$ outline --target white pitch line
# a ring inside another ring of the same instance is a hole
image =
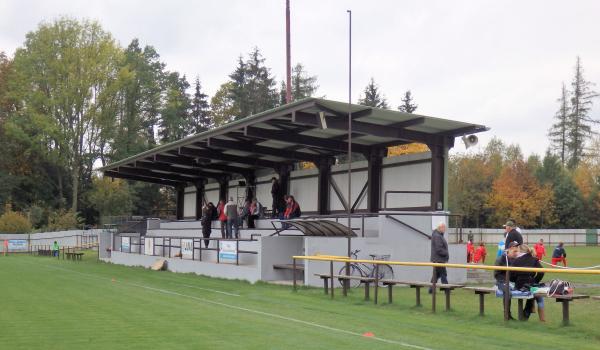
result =
[[[174,282],[168,282],[171,283],[185,287],[197,289],[226,295],[231,296],[240,297],[241,295],[217,290],[206,288],[190,285],[176,283]]]
[[[242,307],[206,299],[177,292],[133,283],[122,282],[122,283],[153,291],[192,299],[203,302],[228,308],[266,316],[273,318],[277,318],[292,322],[336,332],[379,341],[386,343],[399,345],[410,348],[422,350],[433,350],[429,348],[403,342],[391,340],[379,337],[371,337],[367,338],[359,333],[332,327],[312,322],[296,319],[294,318],[257,310]]]
[[[290,317],[262,311],[242,307],[211,300],[168,290],[127,282],[119,281],[120,284],[128,285],[165,294],[173,295],[187,298],[240,311],[243,311],[269,317],[273,318],[277,318],[317,328],[325,329],[331,331],[346,334],[363,338],[375,340],[385,343],[398,345],[409,348],[423,350],[433,350],[433,349],[404,342],[378,337],[364,337],[361,333],[345,330],[324,325],[313,322],[306,321]],[[53,266],[45,265],[43,266],[53,269],[75,273],[104,280],[109,278],[100,277],[96,275]],[[232,293],[223,292],[221,293],[228,295]]]

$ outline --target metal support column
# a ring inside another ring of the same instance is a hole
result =
[[[224,200],[226,203],[228,199],[227,197],[228,187],[228,183],[229,179],[227,177],[223,177],[218,179],[219,185],[219,200]]]
[[[447,154],[447,148],[442,145],[428,145],[431,151],[431,210],[435,211],[444,210],[444,171],[445,157]]]
[[[184,204],[185,190],[185,186],[181,185],[182,186],[177,187],[176,206],[176,219],[179,220],[183,220],[184,216]]]
[[[289,191],[289,187],[291,167],[287,165],[285,165],[278,169],[279,180],[280,186],[280,190],[283,195],[287,195],[290,194]]]
[[[332,163],[328,160],[322,160],[318,165],[318,187],[317,191],[318,201],[318,215],[325,215],[330,214],[330,189],[331,167]]]
[[[368,156],[368,177],[367,181],[368,193],[367,191],[368,201],[367,208],[369,212],[374,213],[379,212],[381,203],[380,196],[381,198],[382,165],[382,160],[387,154],[387,148],[372,151]]]

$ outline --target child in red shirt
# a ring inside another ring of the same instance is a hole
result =
[[[482,242],[476,250],[474,254],[473,262],[475,263],[479,263],[480,261],[483,263],[485,263],[485,258],[487,254],[487,252],[484,243]]]
[[[542,260],[546,255],[546,252],[544,244],[543,239],[540,239],[539,242],[534,245],[534,249],[536,253],[537,257],[538,260]]]
[[[473,262],[473,257],[475,250],[474,251],[474,246],[471,240],[469,240],[467,244],[467,263],[469,263]]]

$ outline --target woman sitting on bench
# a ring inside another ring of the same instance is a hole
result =
[[[515,287],[516,290],[525,290],[529,291],[531,287],[538,285],[545,274],[541,272],[524,272],[518,271],[511,273],[512,281],[514,277]],[[519,267],[542,268],[542,267],[538,259],[536,258],[534,250],[523,244],[518,246],[519,251],[512,262],[512,266]],[[538,314],[541,322],[545,322],[544,299],[543,297],[534,297],[538,307]],[[528,319],[530,314],[534,312],[534,303],[533,299],[528,299],[525,304],[524,313],[525,318]]]

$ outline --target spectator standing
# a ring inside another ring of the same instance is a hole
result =
[[[498,247],[497,254],[496,258],[500,258],[504,253],[505,247],[505,242],[503,238],[498,244]]]
[[[262,205],[259,203],[255,197],[252,202],[250,206],[248,220],[248,228],[255,228],[255,220],[259,218],[262,210]]]
[[[235,234],[235,238],[239,238],[238,222],[239,222],[238,212],[238,208],[237,204],[233,201],[233,197],[230,197],[229,200],[225,206],[224,211],[226,215],[226,238],[233,238]]]
[[[448,246],[447,242],[444,238],[444,234],[446,229],[446,224],[443,222],[438,224],[437,228],[432,232],[431,239],[431,256],[430,261],[434,263],[447,263],[449,259]],[[435,284],[439,278],[443,284],[448,284],[446,267],[434,267],[434,272],[432,276],[431,282]],[[429,293],[431,293],[433,289],[429,288]]]
[[[8,239],[4,239],[3,245],[4,249],[3,248],[4,256],[6,256],[8,252]]]
[[[559,242],[557,246],[555,248],[552,254],[552,259],[551,261],[552,265],[556,265],[560,262],[562,262],[565,267],[567,266],[567,262],[566,259],[567,255],[564,246],[563,242]]]
[[[239,210],[239,219],[238,224],[239,222],[239,227],[244,227],[244,221],[246,221],[246,227],[248,227],[248,222],[250,210],[251,201],[250,200],[246,200],[243,205]]]
[[[510,242],[516,242],[520,245],[523,244],[523,239],[521,234],[517,228],[515,223],[514,220],[509,219],[503,226],[504,226],[506,235],[505,243],[505,247],[509,247]]]
[[[538,260],[542,260],[546,255],[546,252],[543,239],[540,239],[539,242],[534,245],[534,249]]]
[[[212,205],[212,203],[206,203],[202,209],[202,218],[201,216],[202,231],[203,237],[206,238],[210,238],[211,232],[212,232],[211,223],[212,225],[213,211],[214,207],[210,205]],[[204,239],[205,248],[208,248],[209,243],[209,239]]]
[[[53,256],[58,257],[59,255],[59,246],[57,242],[58,241],[54,241],[52,249]]]
[[[218,205],[217,207],[217,211],[218,219],[220,223],[220,226],[222,238],[226,238],[226,228],[227,216],[225,212],[225,202],[222,198],[222,200],[220,200]]]
[[[279,212],[278,214],[279,209],[281,194],[281,187],[279,181],[276,177],[272,177],[271,181],[272,181],[271,193],[272,197],[272,217],[275,218],[279,216]]]

